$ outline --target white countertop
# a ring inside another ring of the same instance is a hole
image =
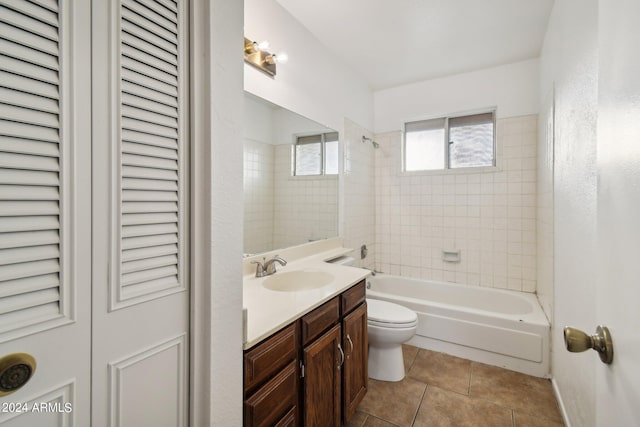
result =
[[[293,291],[286,292],[270,290],[262,286],[263,281],[274,276],[268,276],[261,278],[255,278],[253,273],[243,275],[243,304],[246,311],[245,328],[245,334],[243,348],[248,349],[302,316],[364,279],[370,272],[364,269],[332,264],[324,261],[349,253],[352,249],[334,248],[310,256],[290,261],[283,267],[278,265],[275,275],[285,272],[300,270],[320,270],[331,274],[334,278],[330,283],[320,288],[302,291]]]

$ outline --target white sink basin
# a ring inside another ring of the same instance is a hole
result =
[[[329,284],[334,280],[334,276],[329,273],[321,271],[298,270],[295,271],[276,273],[263,281],[262,286],[273,291],[290,292],[305,291],[320,288]]]

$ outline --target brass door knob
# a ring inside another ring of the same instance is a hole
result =
[[[597,351],[602,362],[606,364],[611,364],[613,360],[613,344],[610,333],[607,327],[600,325],[596,329],[596,334],[589,335],[582,331],[568,326],[564,328],[564,339],[567,350],[571,352],[582,352],[592,348]]]
[[[13,353],[0,358],[0,397],[8,395],[16,391],[29,381],[36,369],[36,361],[32,356],[26,353]]]

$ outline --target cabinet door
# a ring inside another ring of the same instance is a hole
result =
[[[340,343],[341,339],[341,325],[336,325],[310,345],[304,348],[303,357],[305,369],[304,390],[304,403],[305,407],[304,422],[304,427],[320,427],[339,426],[341,415],[341,367],[344,357]]]
[[[345,422],[348,421],[355,412],[358,405],[362,400],[367,392],[368,380],[368,344],[367,321],[367,307],[365,302],[343,319],[343,346],[345,353],[345,360],[343,370],[343,410]]]

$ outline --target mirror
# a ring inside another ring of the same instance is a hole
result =
[[[336,131],[253,95],[245,92],[243,139],[244,155],[244,252],[246,256],[337,236],[338,228],[338,135]]]

